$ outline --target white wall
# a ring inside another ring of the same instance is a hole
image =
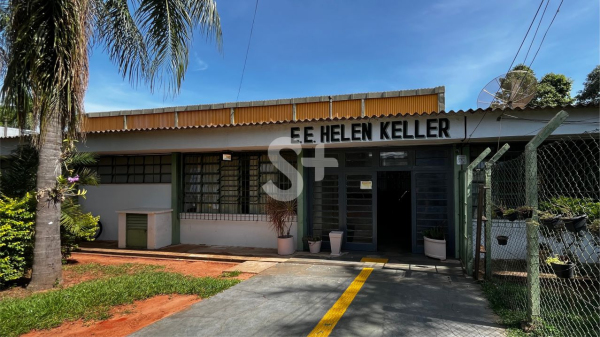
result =
[[[180,219],[181,244],[198,244],[265,248],[277,248],[277,237],[270,227],[270,223],[266,221],[241,221],[219,220],[208,220]],[[297,233],[297,225],[294,221],[290,232],[296,239]]]
[[[103,231],[99,240],[118,240],[118,215],[115,211],[127,209],[147,207],[158,208],[171,208],[171,184],[162,184],[107,184],[96,186],[86,186],[87,192],[86,199],[80,198],[80,202],[84,210],[95,215],[100,215],[100,220],[103,225]]]
[[[492,259],[504,259],[513,260],[511,259],[525,260],[527,255],[526,246],[526,223],[522,220],[518,220],[511,222],[507,220],[493,220],[492,231]],[[592,263],[599,263],[600,247],[595,246],[591,234],[586,232],[585,236],[581,238],[581,246],[576,245],[571,246],[571,251],[578,256],[581,262]],[[573,235],[570,233],[564,235],[565,240],[564,244],[552,238],[546,238],[540,234],[539,237],[539,243],[548,243],[552,249],[554,254],[562,255],[562,249],[572,243]],[[501,235],[508,236],[508,240],[507,245],[500,246],[496,238]],[[476,248],[476,220],[473,223],[473,247]],[[482,227],[481,245],[484,245],[485,231]]]

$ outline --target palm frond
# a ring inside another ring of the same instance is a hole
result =
[[[73,152],[70,157],[70,164],[74,166],[87,166],[92,165],[96,163],[98,159],[98,155],[96,153],[92,152]]]
[[[127,77],[132,84],[136,86],[140,79],[146,80],[146,75],[148,67],[148,56],[144,38],[131,14],[131,10],[128,4],[127,0],[109,0],[101,5],[100,12],[100,17],[97,24],[97,31],[98,37],[105,45],[106,50],[112,62],[118,66],[119,71],[124,78]]]
[[[140,0],[140,5],[135,12],[135,19],[145,37],[145,44],[148,49],[149,57],[148,80],[151,90],[155,90],[157,86],[166,90],[166,92],[176,94],[179,90],[187,69],[189,58],[189,47],[192,40],[194,27],[200,25],[207,36],[215,36],[218,43],[221,43],[221,29],[215,2],[211,0]]]

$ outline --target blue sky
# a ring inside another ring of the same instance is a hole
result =
[[[455,0],[435,1],[273,0],[260,0],[245,74],[239,101],[423,88],[446,85],[446,108],[455,110],[474,108],[479,91],[491,80],[507,70],[539,5],[539,1],[475,1]],[[250,0],[217,0],[223,32],[223,53],[219,53],[213,43],[208,43],[197,33],[192,46],[187,74],[179,96],[166,98],[162,91],[152,94],[145,86],[135,88],[122,79],[102,49],[94,50],[90,60],[90,81],[85,103],[88,112],[227,102],[236,101],[255,3]],[[563,73],[574,80],[573,95],[581,89],[585,76],[599,63],[599,2],[587,0],[566,0],[563,5],[532,67],[539,77],[548,72]],[[551,0],[532,50],[532,55],[561,0]],[[525,55],[523,51],[516,62],[522,61]]]

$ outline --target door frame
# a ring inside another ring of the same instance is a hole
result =
[[[332,148],[326,149],[338,155],[340,166],[336,168],[326,168],[326,174],[338,174],[340,205],[345,205],[346,192],[345,175],[349,173],[354,174],[371,174],[373,183],[373,246],[368,249],[346,245],[346,234],[341,249],[377,251],[377,190],[378,186],[377,179],[377,173],[383,171],[411,171],[411,217],[412,253],[423,253],[423,248],[417,246],[417,222],[416,216],[417,204],[416,181],[415,174],[420,173],[437,173],[444,174],[449,184],[447,189],[448,199],[448,237],[447,248],[450,256],[454,256],[454,247],[456,243],[455,231],[454,206],[455,202],[454,191],[457,185],[453,178],[454,161],[452,147],[441,145],[428,145],[424,146],[400,146],[353,148]],[[438,149],[447,151],[448,166],[415,166],[416,151]],[[380,153],[389,151],[408,151],[410,160],[409,164],[405,166],[383,166],[379,164]],[[313,211],[314,201],[312,197],[314,191],[313,187],[314,181],[314,169],[308,169],[304,187],[308,193],[307,204],[307,227],[308,233],[312,233],[313,227]],[[372,151],[374,163],[367,167],[346,167],[344,163],[346,153]],[[340,229],[347,233],[345,217],[345,207],[340,207],[339,211],[340,217]],[[323,241],[323,249],[329,249],[329,242]],[[342,197],[345,202],[342,204]]]

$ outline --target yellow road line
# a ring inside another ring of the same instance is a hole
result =
[[[384,263],[384,264],[388,262],[388,259],[386,258],[375,258],[363,257],[360,262],[365,262],[380,263]]]
[[[354,280],[336,302],[323,317],[317,325],[307,337],[324,337],[328,336],[345,312],[372,272],[374,268],[363,268],[359,275]]]

